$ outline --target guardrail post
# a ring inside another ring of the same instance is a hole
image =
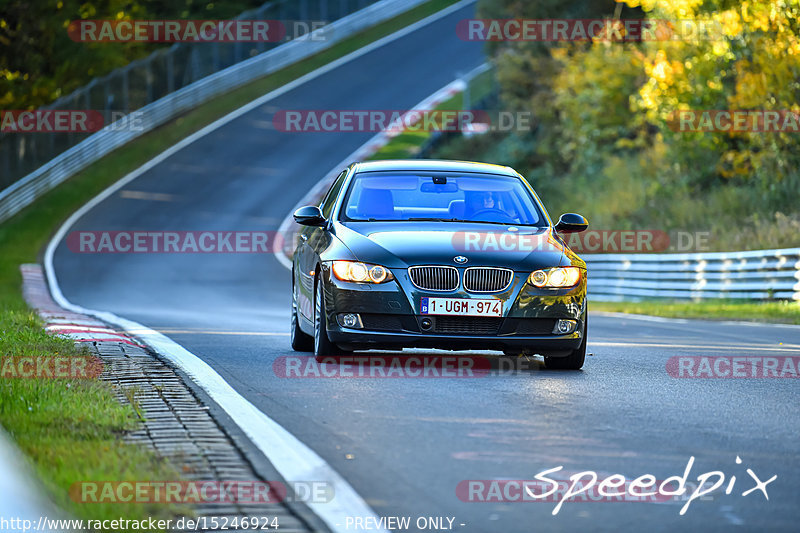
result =
[[[130,112],[130,103],[129,80],[129,74],[130,68],[126,67],[122,72],[122,90],[123,94],[122,96],[123,112]]]
[[[166,56],[166,65],[167,87],[167,94],[174,92],[174,53],[175,47],[173,46],[167,51]]]

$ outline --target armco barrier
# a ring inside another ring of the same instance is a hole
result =
[[[161,125],[180,114],[217,96],[291,64],[311,56],[355,33],[405,12],[428,0],[381,0],[318,29],[314,33],[319,39],[300,39],[288,42],[203,78],[138,109],[141,127],[134,131],[130,128],[117,128],[112,124],[62,153],[0,192],[0,222],[4,221],[65,180],[120,146]]]
[[[717,298],[763,300],[779,299],[786,300],[800,300],[800,248],[732,252],[684,254],[588,254],[581,256],[587,261],[588,275],[588,291],[591,299],[607,301],[636,300],[658,298],[681,299],[712,299]]]

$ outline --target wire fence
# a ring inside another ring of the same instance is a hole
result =
[[[85,86],[43,108],[47,110],[90,110],[100,112],[107,123],[124,116],[210,75],[284,44],[285,40],[270,42],[225,42],[179,43],[156,51],[147,57],[133,62],[103,77],[95,79]],[[0,192],[65,151],[89,137],[93,133],[71,132],[28,132],[0,133]],[[340,19],[373,3],[378,0],[273,0],[256,9],[242,13],[237,20],[274,20],[291,22],[298,31],[311,28],[310,22],[327,23]],[[286,39],[296,36],[295,32],[288,32]]]

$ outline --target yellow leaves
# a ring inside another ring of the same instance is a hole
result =
[[[566,47],[552,47],[550,51],[551,56],[555,59],[564,62],[568,57],[568,51]]]
[[[703,0],[666,0],[658,5],[666,4],[671,10],[673,14],[682,17],[692,17],[695,15],[697,7],[703,4]]]
[[[724,56],[728,54],[730,50],[730,45],[728,41],[724,41],[718,40],[720,41],[714,41],[712,45],[712,53],[716,56],[720,57]]]
[[[645,64],[645,70],[650,77],[660,82],[666,82],[671,75],[672,70],[668,61],[667,60],[665,50],[658,50],[653,61]]]
[[[748,150],[729,150],[722,154],[717,166],[717,170],[721,176],[728,179],[746,177],[752,173],[753,169],[753,160],[757,158],[756,154]]]
[[[630,7],[641,7],[643,11],[648,12],[655,11],[667,16],[673,16],[679,18],[691,18],[695,15],[697,8],[703,4],[703,0],[616,0],[623,2]]]
[[[0,76],[4,77],[7,81],[12,81],[20,77],[20,72],[18,71],[11,71],[7,69],[1,69],[0,72]]]
[[[740,14],[734,10],[728,10],[720,12],[714,13],[711,19],[718,24],[721,29],[724,36],[732,38],[738,36],[743,32],[744,28]]]
[[[749,71],[750,67],[749,61],[743,60],[738,62],[736,66],[737,74],[735,89],[735,93],[730,100],[732,107],[741,108],[757,108],[764,105],[764,96],[768,93],[766,74],[759,72],[753,72]]]
[[[636,7],[641,7],[643,11],[648,12],[653,10],[656,5],[656,0],[615,0],[619,3],[623,3],[633,8]]]

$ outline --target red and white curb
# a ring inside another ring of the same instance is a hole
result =
[[[124,343],[145,348],[133,338],[110,327],[106,324],[88,315],[82,314],[67,310],[58,305],[52,298],[41,266],[37,264],[22,264],[20,268],[23,280],[22,290],[24,298],[27,302],[45,322],[45,328],[48,333],[68,337],[77,343],[98,342]]]

